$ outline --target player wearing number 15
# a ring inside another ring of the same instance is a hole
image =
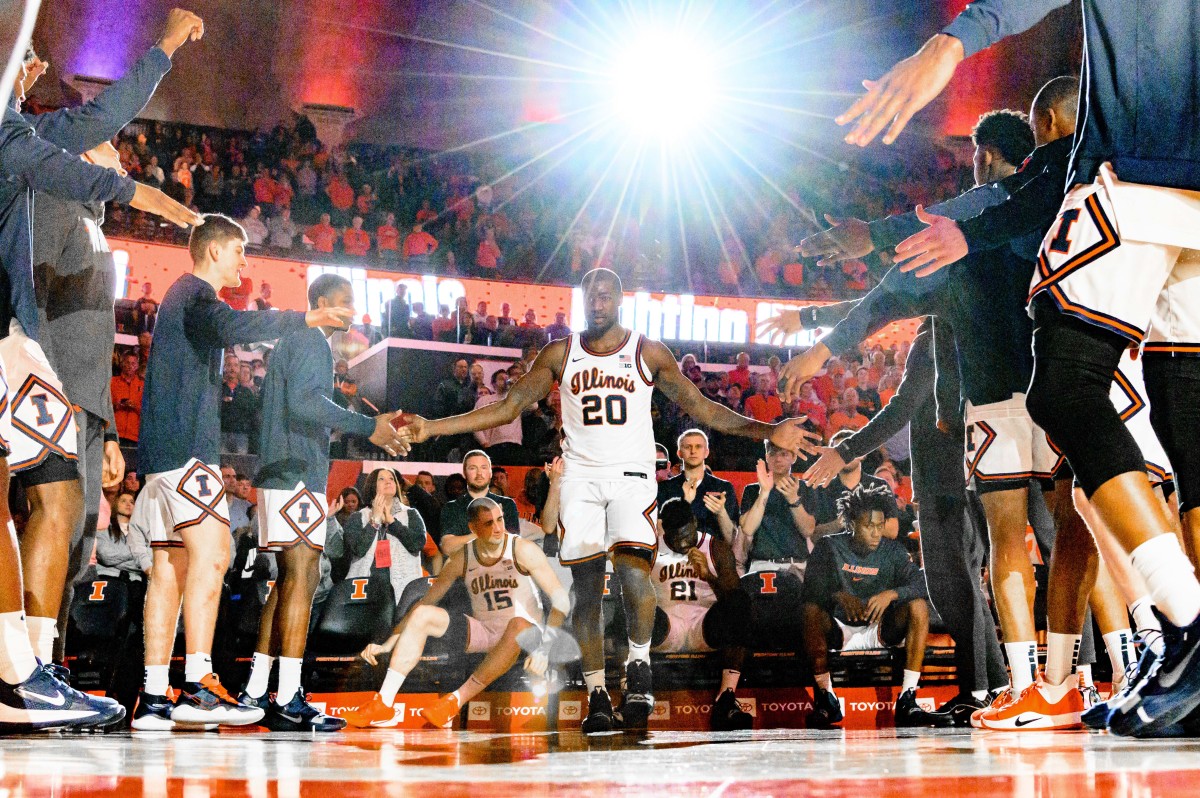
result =
[[[583,727],[587,733],[611,730],[615,718],[605,687],[602,608],[606,556],[610,557],[620,584],[630,638],[622,719],[626,728],[644,728],[653,705],[649,653],[656,603],[650,572],[657,546],[655,460],[650,399],[655,386],[704,427],[758,439],[769,438],[783,448],[794,450],[811,446],[797,419],[771,425],[752,420],[705,398],[681,372],[669,349],[621,326],[617,320],[623,292],[619,276],[605,268],[586,273],[582,282],[587,330],[549,343],[503,400],[462,415],[430,421],[413,415],[407,428],[416,443],[433,436],[461,434],[509,423],[527,407],[547,396],[556,382],[560,385],[564,434],[559,533],[561,537],[560,560],[572,568],[577,599],[573,622],[582,653],[584,675],[589,695],[589,712]]]
[[[525,668],[536,676],[544,676],[558,631],[570,607],[569,597],[538,546],[506,531],[502,507],[489,497],[475,498],[466,510],[473,540],[455,551],[427,593],[402,620],[386,643],[368,645],[360,655],[373,666],[381,654],[392,652],[384,683],[366,704],[345,715],[349,724],[361,728],[398,726],[403,717],[392,708],[399,688],[420,659],[428,637],[446,638],[452,651],[487,654],[471,676],[456,690],[421,712],[425,720],[438,728],[446,725],[460,710],[462,706],[516,664],[521,649],[517,637],[537,626],[541,641],[526,660]],[[437,605],[459,578],[465,583],[471,600],[471,615],[451,614]],[[552,607],[544,625],[539,589],[548,595]]]

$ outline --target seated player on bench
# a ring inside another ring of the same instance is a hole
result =
[[[720,651],[722,664],[721,683],[712,713],[712,726],[715,731],[743,730],[752,728],[753,718],[739,706],[735,694],[750,638],[752,612],[750,597],[741,590],[732,548],[723,538],[700,532],[689,502],[674,497],[658,508],[662,530],[652,577],[658,603],[654,651],[670,653]],[[666,632],[660,642],[657,632],[665,627]]]
[[[396,727],[403,719],[392,707],[404,679],[418,663],[429,637],[447,638],[453,650],[487,655],[463,685],[420,713],[433,727],[445,727],[466,703],[514,666],[521,652],[518,635],[536,626],[541,632],[541,643],[525,660],[525,669],[539,677],[546,674],[552,648],[570,607],[568,592],[562,587],[540,547],[506,531],[502,507],[487,496],[473,500],[468,508],[468,525],[476,538],[452,555],[425,596],[409,612],[385,643],[368,645],[360,655],[374,666],[380,654],[393,652],[381,690],[362,706],[344,716],[351,727]],[[458,579],[463,579],[471,598],[471,615],[451,614],[437,605]],[[545,622],[538,588],[550,598],[551,610]]]
[[[883,535],[889,507],[894,507],[894,500],[887,488],[862,484],[842,496],[836,504],[845,532],[820,539],[809,557],[804,588],[804,645],[811,662],[816,685],[810,727],[828,726],[842,720],[843,714],[833,689],[828,663],[829,650],[860,651],[906,645],[906,661],[901,694],[895,706],[896,726],[949,726],[949,717],[926,712],[916,704],[916,690],[922,669],[929,627],[929,609],[924,572],[913,563],[902,544]]]

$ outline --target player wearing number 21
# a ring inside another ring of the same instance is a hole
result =
[[[620,587],[628,621],[630,658],[626,665],[627,688],[619,719],[626,728],[644,728],[653,705],[649,654],[656,604],[650,573],[657,544],[656,515],[655,449],[651,423],[651,395],[656,387],[701,425],[730,434],[768,440],[788,450],[809,450],[813,444],[797,418],[772,425],[749,419],[707,398],[681,373],[669,348],[621,326],[618,321],[623,292],[619,276],[604,268],[587,273],[582,280],[587,330],[552,342],[539,353],[528,373],[513,386],[503,401],[461,415],[435,420],[409,416],[407,429],[415,443],[435,436],[461,434],[509,423],[527,407],[547,396],[556,383],[561,386],[564,473],[561,481],[560,560],[572,568],[577,600],[574,617],[589,697],[589,712],[583,727],[586,733],[609,731],[617,720],[605,688],[601,602],[604,585],[605,558],[610,556]]]

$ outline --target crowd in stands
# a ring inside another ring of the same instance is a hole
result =
[[[699,216],[678,235],[679,222],[646,212],[609,221],[566,200],[570,186],[520,185],[520,178],[488,180],[510,170],[501,159],[474,159],[462,153],[435,155],[409,149],[353,145],[328,151],[305,116],[298,116],[268,132],[229,131],[149,121],[131,123],[116,139],[124,167],[135,177],[204,212],[218,211],[237,218],[248,231],[250,248],[281,256],[498,279],[573,283],[592,266],[607,266],[619,272],[629,287],[751,295],[793,292],[802,285],[807,299],[850,298],[867,289],[867,264],[856,261],[829,268],[799,259],[793,246],[816,229],[822,213],[875,218],[935,201],[970,183],[970,169],[944,150],[921,154],[857,156],[872,159],[850,165],[804,156],[777,182],[785,191],[733,203],[723,232]],[[180,233],[138,212],[113,205],[105,229],[110,234],[174,241]]]

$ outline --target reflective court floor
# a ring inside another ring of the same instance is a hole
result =
[[[655,732],[640,736],[616,734],[584,739],[578,732],[522,734],[380,730],[346,732],[316,737],[250,731],[182,734],[42,735],[0,739],[0,797],[132,795],[150,798],[298,798],[414,795],[429,798],[567,795],[749,796],[800,795],[882,798],[891,796],[962,795],[1030,797],[1056,795],[1149,796],[1200,793],[1200,740],[1133,741],[1087,732],[994,733],[965,730],[820,732],[788,730],[731,733]]]

